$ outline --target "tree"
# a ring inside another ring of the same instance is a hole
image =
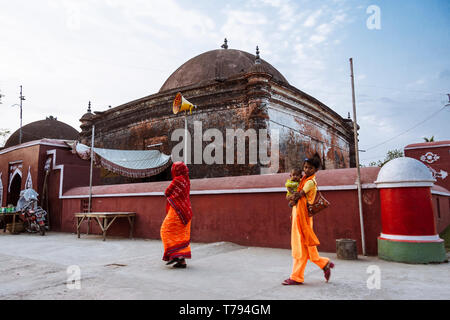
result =
[[[430,137],[432,138],[423,137],[424,141],[427,142],[434,142],[434,136]]]
[[[403,151],[402,151],[398,149],[393,149],[395,150],[389,150],[386,155],[384,161],[379,160],[376,162],[374,161],[369,163],[369,166],[377,166],[381,167],[389,161],[396,158],[402,157],[404,156]]]

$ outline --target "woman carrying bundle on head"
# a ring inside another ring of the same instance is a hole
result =
[[[304,281],[304,273],[308,259],[312,261],[324,271],[324,277],[328,283],[331,273],[331,269],[335,266],[328,258],[320,257],[317,248],[320,243],[313,230],[313,218],[308,215],[307,201],[311,205],[315,198],[317,191],[317,185],[315,179],[315,173],[319,170],[321,161],[319,156],[316,153],[313,158],[306,158],[303,164],[303,169],[304,175],[301,179],[296,192],[286,198],[288,201],[292,201],[296,204],[292,209],[291,236],[291,245],[293,260],[293,267],[291,275],[288,279],[284,280],[283,285],[301,285]]]
[[[174,263],[173,268],[186,268],[186,264],[185,259],[191,258],[190,239],[191,220],[193,215],[189,196],[190,188],[189,172],[187,167],[182,161],[173,163],[171,171],[173,180],[165,191],[165,195],[167,199],[166,208],[166,216],[161,227],[160,233],[164,248],[163,260],[168,261],[167,265]]]

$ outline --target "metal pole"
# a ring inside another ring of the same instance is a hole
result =
[[[185,128],[184,145],[184,162],[187,166],[187,151],[188,153],[187,146],[188,145],[187,142],[188,131],[187,124],[187,114],[185,112]]]
[[[91,147],[91,151],[90,155],[91,159],[90,166],[90,175],[89,194],[88,213],[92,212],[91,211],[92,199],[92,185],[93,171],[93,167],[94,149],[94,143],[95,129],[95,125],[93,125],[92,128]]]
[[[362,198],[361,183],[360,172],[359,155],[358,140],[357,121],[356,112],[355,93],[354,84],[353,63],[352,58],[350,58],[351,79],[352,91],[353,113],[354,142],[355,146],[355,154],[357,170],[357,180],[358,198],[359,212],[360,220],[361,236],[362,248],[362,252],[365,257],[366,254],[365,239],[364,226],[362,204]]]
[[[22,101],[25,100],[22,94],[22,85],[20,85],[20,122],[19,139],[19,144],[23,143],[22,142]]]

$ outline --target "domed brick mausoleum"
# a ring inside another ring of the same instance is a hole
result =
[[[29,123],[22,127],[22,139],[21,143],[37,140],[44,139],[55,139],[74,140],[78,139],[79,132],[74,128],[64,122],[58,121],[56,117],[50,116],[45,119]],[[3,148],[8,148],[19,144],[20,136],[20,129],[17,129],[8,139],[5,144]]]
[[[189,60],[172,73],[157,93],[103,111],[87,112],[81,119],[80,143],[91,145],[91,127],[95,124],[95,147],[128,150],[144,150],[150,145],[158,144],[162,153],[174,155],[177,146],[183,145],[183,135],[174,135],[176,130],[185,128],[184,111],[177,114],[172,113],[173,100],[179,91],[191,103],[197,106],[193,113],[187,115],[188,141],[188,164],[191,178],[201,178],[250,175],[268,173],[286,172],[303,161],[306,157],[318,152],[326,169],[355,167],[353,140],[353,122],[349,119],[345,119],[320,101],[289,84],[288,80],[274,67],[260,57],[258,47],[255,55],[237,49],[229,49],[225,42],[222,48],[205,52]],[[226,141],[227,132],[245,133],[245,160],[238,157],[238,139]],[[214,163],[208,162],[201,156],[213,147]],[[157,180],[171,179],[167,169]],[[105,179],[104,183],[115,183],[121,181],[121,176],[113,179]],[[183,160],[185,155],[182,150],[176,154]],[[205,132],[213,132],[215,137],[207,136]]]
[[[44,175],[44,169],[47,158],[46,151],[52,149],[59,149],[63,150],[68,148],[64,141],[68,141],[77,140],[79,132],[74,128],[64,122],[58,121],[56,117],[50,116],[45,119],[32,122],[27,124],[22,127],[22,137],[20,140],[20,129],[17,129],[7,140],[3,148],[0,148],[0,205],[5,206],[10,204],[16,205],[20,195],[20,191],[28,187],[35,188],[39,194],[42,194]],[[85,165],[80,163],[81,166]]]

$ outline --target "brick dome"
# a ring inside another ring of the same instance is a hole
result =
[[[240,50],[230,49],[218,49],[203,53],[189,60],[182,65],[174,72],[170,75],[161,88],[159,92],[178,88],[191,85],[199,85],[214,81],[222,81],[232,76],[248,72],[255,64],[255,55]],[[274,81],[288,84],[288,82],[282,74],[274,67],[261,58],[261,67],[267,73],[271,74]]]
[[[44,120],[41,120],[30,123],[22,127],[22,143],[30,141],[44,139],[44,138],[53,139],[57,139],[74,140],[78,139],[79,132],[75,129],[67,124],[57,120],[56,118],[50,116]],[[18,129],[9,137],[5,144],[5,148],[11,147],[19,144],[19,134],[20,129]]]

